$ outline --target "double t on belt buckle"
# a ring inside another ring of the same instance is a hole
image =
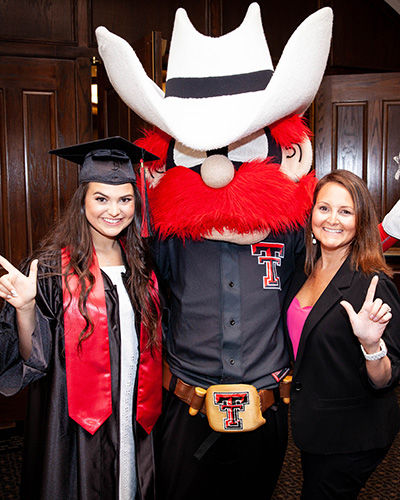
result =
[[[266,422],[262,414],[275,403],[275,391],[271,389],[257,390],[253,385],[243,384],[231,384],[213,385],[206,389],[187,384],[178,378],[175,385],[174,393],[177,397],[189,405],[189,413],[194,416],[199,412],[206,414],[211,428],[218,432],[243,432],[255,430]],[[289,403],[290,386],[292,377],[288,375],[281,382],[279,388],[279,396],[285,403]],[[167,364],[164,362],[163,385],[169,391],[172,375]]]

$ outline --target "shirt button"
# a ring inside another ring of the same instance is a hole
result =
[[[235,364],[235,360],[234,359],[230,359],[230,364],[233,365]]]
[[[297,391],[301,391],[302,387],[302,384],[300,382],[296,382],[295,385],[295,390]]]
[[[233,318],[230,322],[230,323],[232,326],[235,325],[235,321]]]
[[[230,282],[229,285],[230,287],[234,287],[234,283],[232,282]]]

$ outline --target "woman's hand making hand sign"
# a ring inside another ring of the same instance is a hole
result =
[[[381,349],[380,341],[384,331],[392,316],[390,306],[384,302],[379,298],[374,299],[377,285],[379,280],[378,276],[374,276],[369,286],[364,303],[358,313],[355,312],[351,304],[346,301],[341,301],[341,304],[347,312],[351,323],[354,334],[357,336],[366,354],[371,354],[378,353]],[[370,378],[376,386],[381,387],[387,384],[391,377],[391,363],[387,356],[384,356],[379,359],[367,362],[367,370]]]
[[[37,271],[38,265],[37,259],[33,260],[30,266],[29,274],[27,277],[16,268],[7,260],[4,257],[0,256],[0,266],[4,268],[8,273],[0,277],[0,297],[6,300],[17,309],[23,309],[33,305],[31,304],[35,301],[36,293]]]
[[[33,260],[30,266],[28,277],[24,275],[7,260],[0,255],[0,266],[6,270],[8,273],[0,277],[0,297],[4,299],[12,305],[17,310],[17,319],[19,339],[19,348],[21,356],[26,360],[30,357],[32,346],[31,337],[35,327],[35,309],[36,303],[35,299],[37,290],[37,275],[38,263],[37,259]]]

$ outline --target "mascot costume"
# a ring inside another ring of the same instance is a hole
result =
[[[270,498],[282,467],[287,441],[287,376],[291,363],[285,343],[280,309],[298,256],[303,251],[303,235],[301,227],[309,213],[316,179],[310,171],[312,160],[311,135],[302,117],[314,98],[323,76],[330,47],[333,14],[331,8],[323,8],[306,19],[291,36],[274,70],[263,30],[259,5],[252,3],[243,22],[236,30],[218,38],[207,37],[196,31],[182,8],[177,10],[170,50],[165,94],[146,74],[136,55],[127,42],[102,27],[96,31],[100,54],[113,87],[129,107],[157,129],[147,134],[136,143],[161,158],[150,166],[148,174],[148,198],[155,235],[155,256],[160,273],[168,288],[167,322],[164,334],[165,360],[163,383],[166,390],[163,410],[156,436],[158,497],[172,499],[220,498],[224,495],[240,494],[247,498]]]

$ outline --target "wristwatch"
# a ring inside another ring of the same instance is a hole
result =
[[[378,360],[386,356],[387,354],[387,348],[385,343],[381,337],[380,342],[380,351],[376,353],[371,354],[367,354],[361,343],[360,346],[363,354],[366,360],[373,361]]]

